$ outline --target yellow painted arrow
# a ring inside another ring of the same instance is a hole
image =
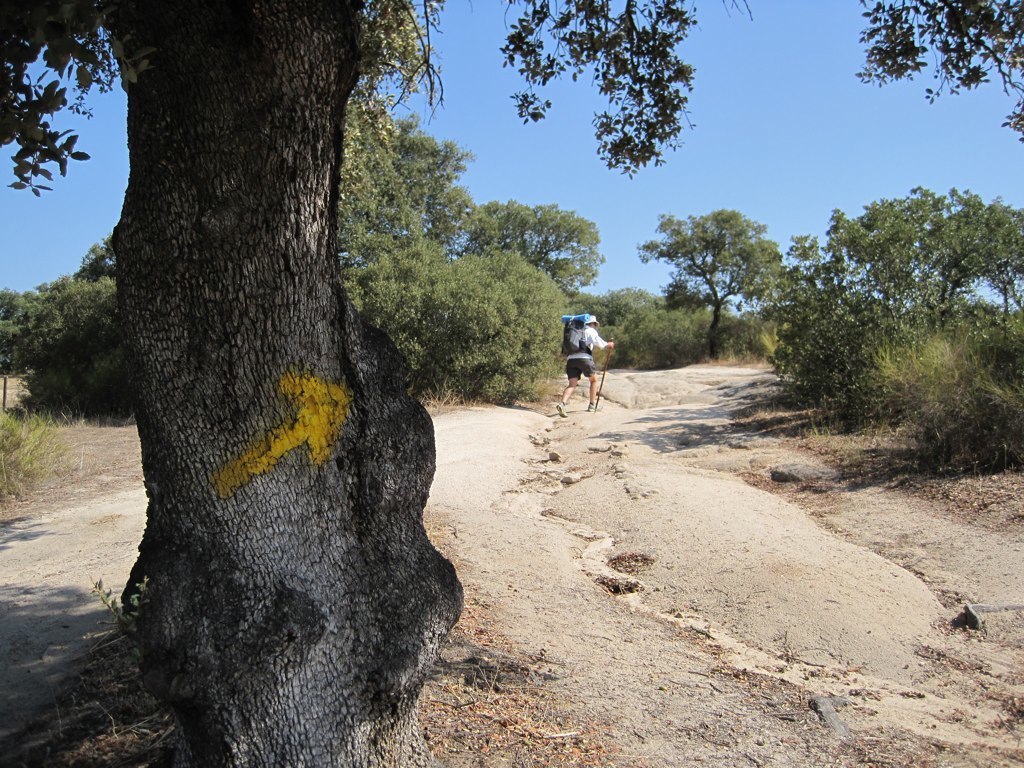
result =
[[[294,422],[277,428],[237,459],[229,463],[213,474],[212,483],[220,498],[230,497],[236,490],[256,476],[270,471],[283,456],[304,444],[308,444],[311,463],[320,466],[329,458],[332,447],[339,437],[352,399],[351,391],[343,384],[331,383],[313,375],[289,372],[280,377],[279,390],[298,407],[298,415]]]

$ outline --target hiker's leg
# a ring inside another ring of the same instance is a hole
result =
[[[596,401],[598,386],[598,378],[596,372],[589,376],[589,401],[592,405]]]
[[[568,385],[563,392],[561,399],[562,404],[568,403],[579,382],[579,376],[575,378],[570,378]]]
[[[565,371],[568,381],[568,385],[563,392],[561,399],[562,404],[567,404],[571,398],[577,386],[581,376],[584,372],[577,359],[567,359]]]

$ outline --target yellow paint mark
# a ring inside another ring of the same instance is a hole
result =
[[[215,489],[221,498],[227,498],[254,477],[270,471],[283,456],[304,444],[308,444],[310,459],[314,465],[320,466],[329,458],[332,447],[339,437],[352,399],[351,391],[343,384],[333,384],[311,374],[298,374],[289,372],[280,377],[279,390],[298,407],[298,414],[294,422],[277,428],[240,457],[215,472],[211,479]]]

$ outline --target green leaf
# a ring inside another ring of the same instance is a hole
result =
[[[93,76],[89,69],[80,65],[76,70],[76,78],[78,86],[81,90],[88,90],[91,86],[93,82]]]

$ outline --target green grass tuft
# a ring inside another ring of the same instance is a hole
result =
[[[1019,382],[1000,380],[982,346],[969,340],[936,335],[920,345],[886,349],[878,355],[877,364],[885,400],[891,417],[916,441],[919,461],[933,469],[956,469],[999,470],[1024,464],[1024,389]]]

